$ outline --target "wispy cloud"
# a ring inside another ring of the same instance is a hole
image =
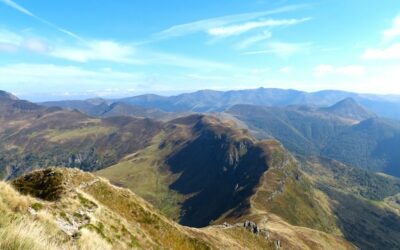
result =
[[[267,44],[266,43],[265,49],[253,51],[244,52],[243,55],[251,55],[268,54],[272,54],[276,55],[280,57],[288,57],[294,54],[307,51],[311,48],[312,43],[297,43],[277,42],[271,42]]]
[[[40,53],[44,53],[48,51],[48,47],[45,41],[36,37],[32,36],[24,36],[8,30],[0,29],[0,52],[16,52],[20,50],[26,50],[31,52]]]
[[[90,69],[74,66],[63,66],[51,64],[10,64],[8,65],[0,66],[0,88],[8,87],[12,86],[13,92],[17,92],[23,95],[35,96],[36,94],[55,93],[59,96],[80,96],[89,95],[93,96],[108,93],[108,95],[126,94],[127,89],[132,89],[141,84],[145,81],[145,76],[139,72],[126,72],[118,71],[108,68]],[[109,85],[113,83],[118,83],[118,87],[119,91],[111,91]],[[26,92],[27,88],[30,91]]]
[[[57,48],[49,54],[52,56],[69,60],[84,63],[90,61],[108,61],[113,62],[126,63],[139,64],[140,62],[135,59],[135,48],[131,46],[121,44],[116,42],[110,41],[94,40],[96,41],[86,42],[84,47],[63,47]]]
[[[252,45],[268,39],[272,37],[272,33],[271,32],[266,30],[261,34],[256,35],[246,38],[235,45],[234,48],[240,50],[245,49],[251,46]]]
[[[209,70],[221,69],[225,70],[234,68],[234,66],[224,63],[175,54],[160,52],[155,52],[150,50],[140,49],[131,44],[120,43],[116,41],[102,40],[89,40],[84,43],[77,42],[68,46],[55,42],[50,45],[36,36],[31,34],[26,35],[13,32],[8,30],[0,29],[0,52],[10,52],[27,51],[37,53],[41,53],[45,56],[53,57],[63,59],[69,61],[83,63],[87,63],[95,61],[99,61],[123,64],[146,65],[155,65],[174,66],[182,68]]]
[[[394,44],[386,48],[380,49],[367,49],[362,55],[362,59],[370,60],[374,59],[381,60],[387,60],[400,59],[400,44]]]
[[[205,70],[216,69],[232,69],[233,66],[223,63],[180,55],[161,52],[156,52],[142,49],[138,50],[135,46],[128,44],[124,44],[113,41],[95,40],[90,42],[85,43],[84,46],[68,47],[59,47],[50,52],[51,56],[76,62],[85,63],[92,61],[103,61],[126,64],[145,65],[156,65],[173,66],[182,68],[201,69]]]
[[[157,52],[147,52],[143,55],[144,61],[148,64],[159,65],[176,66],[182,68],[196,69],[202,71],[225,70],[234,70],[236,66],[225,63],[202,59],[196,58],[180,55],[167,53]]]
[[[383,36],[383,41],[385,42],[389,42],[400,36],[400,15],[399,15],[394,18],[392,25],[389,29],[387,29],[382,32]]]
[[[79,40],[83,41],[85,40],[76,34],[68,30],[58,26],[57,25],[42,18],[34,14],[30,11],[17,3],[11,0],[0,0],[0,4],[1,3],[5,4],[12,8],[41,22],[51,27],[52,27],[65,34]]]
[[[359,65],[349,65],[338,67],[333,66],[333,65],[326,64],[322,64],[317,66],[314,68],[314,76],[317,77],[323,77],[334,74],[340,75],[355,76],[360,76],[364,75],[366,71],[364,67]]]
[[[239,35],[246,32],[253,30],[253,29],[270,27],[285,26],[298,24],[307,21],[311,19],[309,18],[304,18],[302,19],[271,19],[267,20],[259,21],[248,22],[241,24],[226,26],[212,28],[207,31],[208,34],[212,36],[220,36],[225,37]]]
[[[308,7],[310,5],[292,5],[272,10],[239,14],[235,15],[231,15],[213,18],[201,20],[193,22],[177,25],[171,27],[156,34],[155,35],[156,39],[165,39],[175,37],[183,36],[195,33],[202,32],[208,34],[210,30],[215,28],[222,27],[243,22],[245,22],[275,14],[293,11]]]

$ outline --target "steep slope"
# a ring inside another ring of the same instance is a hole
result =
[[[292,249],[312,249],[317,246],[321,248],[338,244],[343,248],[352,248],[349,244],[342,240],[333,215],[320,205],[320,195],[298,169],[295,160],[275,141],[258,142],[245,131],[236,129],[233,124],[225,124],[215,118],[197,115],[176,120],[166,126],[165,132],[156,139],[151,146],[127,158],[117,165],[101,170],[98,174],[108,178],[115,184],[130,188],[162,210],[166,214],[177,219],[184,224],[194,226],[205,226],[210,223],[219,224],[226,222],[233,224],[247,220],[255,221],[264,229],[279,238],[283,245],[297,246]],[[302,242],[303,247],[297,247],[298,242]],[[173,129],[174,133],[170,134],[168,129]],[[178,133],[176,127],[180,128]],[[315,238],[316,234],[321,236]]]
[[[168,204],[174,206],[183,201],[180,219],[181,223],[193,226],[203,226],[208,225],[210,221],[217,219],[225,211],[237,206],[252,190],[258,182],[258,178],[268,167],[255,140],[242,131],[232,129],[230,124],[223,124],[215,118],[198,115],[194,115],[172,121],[164,126],[164,131],[152,142],[155,144],[138,153],[128,157],[122,162],[113,167],[102,170],[98,173],[107,177],[119,184],[127,183],[129,187],[151,200],[158,200],[152,195],[146,196],[146,192],[160,196],[160,192],[156,192],[158,185],[167,187],[165,191],[166,199],[172,191],[177,194],[176,204]],[[154,180],[154,186],[143,191],[142,187],[148,186],[148,179]],[[130,184],[131,175],[135,177],[135,182]],[[144,165],[149,166],[147,171],[143,172]],[[151,179],[148,172],[153,172]]]
[[[302,168],[316,184],[320,190],[324,191],[328,195],[332,202],[332,209],[337,217],[339,226],[346,239],[352,242],[361,249],[397,249],[400,244],[400,203],[392,202],[394,197],[397,197],[400,193],[400,179],[371,173],[361,169],[350,167],[336,161],[313,157],[315,158],[302,159]]]
[[[260,235],[255,235],[242,227],[226,228],[209,228],[204,230],[192,229],[180,226],[161,215],[149,204],[129,191],[112,186],[109,182],[87,173],[72,169],[59,169],[53,168],[33,172],[14,180],[12,184],[16,190],[26,195],[19,194],[6,183],[0,183],[0,209],[2,216],[0,223],[0,248],[5,249],[128,249],[273,249],[273,240],[264,238]]]
[[[353,126],[332,138],[332,139],[322,151],[322,155],[331,158],[341,161],[350,165],[361,167],[374,171],[379,171],[396,176],[400,176],[400,168],[399,170],[400,157],[398,149],[400,145],[400,123],[395,121],[379,118],[371,118]]]

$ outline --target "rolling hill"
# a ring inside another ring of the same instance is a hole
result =
[[[189,114],[189,112],[183,113],[169,112],[165,112],[155,108],[148,108],[137,105],[131,105],[123,102],[115,101],[116,102],[103,99],[89,99],[87,100],[75,100],[57,101],[40,103],[40,105],[47,107],[57,107],[70,110],[76,110],[86,114],[93,117],[97,117],[101,118],[123,116],[137,117],[148,118],[166,121],[182,116]]]

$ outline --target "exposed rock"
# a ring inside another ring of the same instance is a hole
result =
[[[275,248],[277,250],[281,249],[282,245],[281,247],[281,241],[279,240],[277,240],[274,242]]]
[[[28,211],[32,216],[36,216],[37,215],[37,211],[31,207],[30,208],[29,206]]]
[[[256,223],[251,221],[245,221],[243,225],[245,228],[246,229],[251,232],[255,234],[259,234],[260,230]]]

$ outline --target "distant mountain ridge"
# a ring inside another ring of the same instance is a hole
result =
[[[131,105],[160,110],[166,112],[219,112],[238,104],[246,104],[266,106],[279,106],[300,105],[304,104],[309,105],[314,105],[320,107],[325,107],[333,105],[347,98],[351,98],[363,106],[381,116],[396,119],[400,119],[400,97],[392,96],[386,96],[367,94],[361,94],[349,92],[332,90],[327,90],[309,93],[307,92],[289,89],[265,88],[260,88],[256,89],[224,91],[206,90],[202,90],[195,92],[182,94],[174,96],[161,96],[153,94],[142,95],[107,101],[112,102],[120,102]],[[47,102],[42,105],[49,106],[62,106],[66,108],[69,106],[59,102]],[[73,107],[72,104],[68,107]]]

